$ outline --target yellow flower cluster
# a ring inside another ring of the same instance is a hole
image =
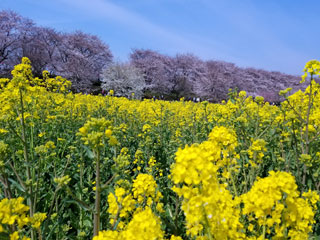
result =
[[[157,162],[156,161],[155,157],[152,156],[149,160],[148,162],[148,166],[147,169],[146,169],[149,174],[152,174],[153,170],[155,167]]]
[[[121,187],[116,187],[115,192],[115,194],[111,193],[109,193],[108,198],[108,202],[109,206],[108,211],[110,214],[110,222],[113,226],[115,224],[118,218],[127,219],[131,213],[132,213],[135,208],[135,203],[136,203],[131,194],[127,194],[125,189]],[[118,225],[118,229],[122,229],[124,227],[122,222],[121,221]]]
[[[0,89],[5,87],[10,80],[11,79],[5,78],[0,78]]]
[[[176,155],[176,161],[171,171],[172,179],[175,184],[185,184],[181,187],[174,187],[173,189],[178,195],[183,197],[184,199],[181,207],[185,214],[187,225],[187,233],[194,237],[197,236],[215,236],[216,239],[244,239],[244,234],[240,231],[243,227],[239,220],[241,210],[237,207],[238,203],[233,201],[233,197],[223,184],[218,183],[218,172],[221,161],[229,156],[228,152],[233,151],[237,144],[234,132],[230,131],[223,127],[215,127],[209,135],[209,140],[197,145],[187,146],[183,149],[179,149]],[[217,136],[222,133],[221,139]]]
[[[33,91],[35,89],[29,88],[34,86],[43,87],[50,91],[55,92],[66,93],[71,87],[71,82],[62,77],[58,76],[54,78],[50,78],[48,71],[43,71],[43,78],[39,79],[38,77],[34,78],[32,72],[32,68],[30,60],[26,57],[22,57],[22,63],[15,66],[11,73],[12,73],[13,79],[10,81],[4,81],[4,78],[1,82],[1,86],[9,82],[7,88],[14,88],[16,85],[20,89]]]
[[[114,158],[115,165],[115,169],[120,172],[124,170],[128,165],[129,167],[130,161],[130,155],[128,155],[128,148],[122,148],[119,155]]]
[[[55,149],[56,147],[54,143],[55,142],[49,141],[44,145],[42,145],[35,147],[35,152],[40,155],[42,155],[48,153],[50,149]]]
[[[36,213],[32,216],[31,221],[31,225],[32,227],[37,229],[40,228],[41,223],[45,220],[47,216],[46,215],[45,213]]]
[[[241,213],[247,216],[250,224],[248,230],[259,239],[267,234],[274,237],[271,239],[308,239],[308,235],[312,230],[312,224],[315,223],[314,219],[315,209],[315,203],[320,199],[316,192],[309,192],[302,195],[306,198],[301,198],[296,186],[295,179],[290,173],[270,171],[268,177],[262,179],[258,179],[254,184],[251,190],[247,193],[240,196],[240,200],[244,205]]]
[[[6,153],[7,155],[8,147],[8,143],[7,145],[4,141],[0,140],[0,160],[4,160]]]
[[[238,156],[234,151],[237,145],[237,141],[235,132],[222,126],[223,127],[215,127],[209,135],[209,140],[199,144],[195,144],[191,146],[186,146],[183,150],[179,149],[176,154],[176,162],[172,170],[172,178],[175,183],[185,183],[189,185],[201,183],[204,180],[209,179],[214,176],[218,169],[222,168],[224,177],[229,178],[231,172],[236,172],[238,167],[236,159]]]
[[[301,83],[305,81],[308,75],[308,73],[311,75],[318,75],[320,78],[320,62],[316,60],[312,60],[308,62],[307,62],[303,71],[304,71],[304,74],[302,75],[302,79]]]
[[[0,224],[1,222],[0,228],[0,232],[4,231],[3,225],[12,225],[17,222],[19,228],[21,228],[27,224],[29,223],[30,219],[27,214],[27,212],[29,209],[29,207],[23,204],[24,199],[20,197],[16,199],[2,199],[0,203]]]
[[[123,231],[117,232],[119,231],[113,231],[109,230],[100,232],[99,235],[94,237],[93,240],[108,240],[112,239],[119,240],[159,240],[163,239],[164,235],[163,231],[161,229],[160,220],[157,216],[153,214],[151,208],[147,207],[142,211],[136,211],[134,214],[132,219]]]
[[[226,188],[224,184],[219,183],[218,167],[215,163],[223,160],[222,151],[228,147],[231,152],[237,145],[233,134],[228,135],[225,131],[221,131],[221,128],[214,128],[212,132],[209,136],[209,140],[197,145],[187,146],[182,150],[180,148],[176,154],[176,161],[172,169],[172,179],[175,184],[183,184],[181,188],[177,186],[172,189],[184,199],[181,207],[185,214],[186,220],[187,233],[193,236],[210,237],[214,236],[215,239],[245,239],[250,236],[254,239],[264,239],[267,235],[272,235],[277,239],[287,238],[296,239],[307,239],[308,235],[312,230],[312,225],[315,223],[314,218],[316,207],[315,203],[320,199],[316,192],[310,192],[302,195],[306,198],[301,198],[294,178],[291,174],[283,172],[270,172],[270,176],[256,181],[250,191],[238,197],[234,198]],[[265,150],[265,141],[259,139],[252,144],[250,157],[253,157],[254,153],[260,153]],[[247,219],[249,223],[247,231],[241,219]],[[218,136],[219,131],[222,135],[220,140]],[[245,235],[246,230],[249,235]]]
[[[264,152],[267,150],[265,146],[266,146],[266,144],[265,140],[261,139],[257,139],[252,142],[252,144],[248,150],[248,152],[247,150],[250,159],[249,163],[250,163],[252,167],[257,167],[262,161],[263,155],[264,157]]]
[[[48,90],[54,92],[66,93],[71,87],[71,82],[60,76],[58,76],[55,78],[50,78],[49,73],[48,71],[43,71],[42,76],[43,74],[43,80],[37,79],[35,80],[42,81],[36,85],[43,86]],[[40,83],[43,82],[42,84]]]
[[[25,88],[31,84],[33,79],[32,68],[31,63],[29,59],[23,56],[21,64],[16,65],[12,71],[11,73],[13,77],[13,78],[10,83],[11,84],[20,88]]]
[[[221,126],[222,127],[215,127],[211,132],[209,135],[209,140],[210,140],[217,143],[219,146],[220,147],[224,149],[225,148],[231,151],[234,150],[237,145],[237,138],[234,131],[230,130],[225,127]]]
[[[8,226],[17,226],[18,230],[10,234],[10,239],[19,239],[19,231],[23,231],[26,226],[30,224],[32,228],[38,229],[43,221],[47,218],[45,213],[35,213],[31,218],[28,214],[29,207],[23,204],[24,199],[21,197],[17,198],[9,199],[5,198],[0,201],[0,233],[7,232],[15,228],[11,228]],[[23,235],[23,240],[30,239]]]
[[[210,142],[211,147],[207,144],[187,146],[183,149],[178,149],[176,155],[176,159],[175,163],[171,172],[173,182],[176,184],[180,183],[184,183],[188,185],[199,184],[203,180],[209,180],[216,172],[218,168],[212,162],[220,159],[220,154],[215,144]],[[207,149],[209,151],[203,151]]]
[[[54,182],[58,184],[59,188],[60,187],[67,185],[68,185],[69,181],[70,183],[71,178],[67,175],[59,178],[54,178]]]
[[[85,144],[90,146],[94,149],[105,146],[104,145],[104,141],[107,137],[109,139],[109,143],[111,146],[117,144],[117,139],[113,136],[112,135],[112,130],[109,128],[111,124],[110,121],[109,121],[104,118],[92,118],[84,124],[84,126],[79,129],[79,131],[78,135],[81,136],[81,140],[84,141]]]
[[[134,198],[136,198],[139,203],[143,203],[147,198],[148,202],[148,204],[149,206],[152,202],[152,197],[153,199],[156,195],[156,191],[157,185],[152,175],[146,174],[139,174],[136,179],[133,180],[133,192]]]
[[[140,172],[144,166],[145,165],[144,156],[143,152],[139,149],[137,149],[137,151],[135,153],[135,158],[133,162],[133,164],[134,164],[138,167],[134,168],[134,171],[136,171]]]
[[[114,227],[116,223],[117,229],[122,229],[126,226],[124,222],[128,222],[129,217],[131,216],[133,212],[139,212],[148,207],[155,207],[158,212],[163,212],[163,205],[160,201],[162,197],[162,195],[158,188],[157,184],[151,175],[145,174],[139,174],[136,179],[133,180],[132,191],[131,191],[119,185],[123,185],[126,187],[127,184],[121,181],[115,189],[114,194],[109,192],[108,199],[108,206],[109,204],[108,212],[110,215],[110,222]]]

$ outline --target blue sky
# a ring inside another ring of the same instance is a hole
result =
[[[152,49],[173,56],[177,53],[192,53],[203,59],[221,60],[235,63],[239,66],[259,68],[293,74],[300,74],[306,62],[312,59],[320,59],[320,1],[275,0],[152,0],[13,0],[0,0],[0,10],[13,10],[26,17],[33,19],[37,24],[54,28],[60,31],[70,32],[78,30],[97,35],[108,44],[116,60],[126,61],[132,48]]]

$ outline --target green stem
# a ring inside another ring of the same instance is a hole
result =
[[[311,103],[313,102],[312,95],[313,97],[312,90],[312,86],[313,74],[311,74],[310,87],[309,95],[308,106],[306,117],[306,122],[305,124],[306,130],[304,135],[305,139],[305,154],[309,154],[309,126],[308,128],[309,123],[311,108],[313,104]],[[302,183],[304,187],[306,183],[307,168],[306,164],[304,164],[303,169],[303,174]]]
[[[99,234],[100,220],[100,181],[100,153],[98,149],[96,149],[96,184],[95,197],[95,201],[94,220],[94,229],[93,236],[97,236]]]
[[[214,239],[211,233],[211,230],[209,222],[207,216],[205,209],[203,207],[204,217],[206,228],[205,228],[207,236],[209,240],[213,240]]]
[[[20,100],[21,111],[20,116],[20,123],[22,128],[21,135],[24,151],[24,157],[26,165],[26,172],[28,184],[27,183],[28,191],[29,195],[27,199],[28,206],[30,207],[30,217],[32,217],[34,213],[33,193],[33,184],[31,176],[30,163],[28,156],[28,148],[26,138],[26,128],[24,118],[24,107],[22,90],[20,89],[19,88]],[[34,230],[32,230],[31,233],[31,239],[34,240],[36,235]]]
[[[263,232],[263,240],[265,240],[266,226],[266,215],[264,219]]]
[[[81,156],[80,171],[80,189],[81,189],[85,188],[83,186],[83,174],[84,176],[83,171],[83,155],[81,152]],[[81,207],[80,210],[80,219],[79,223],[80,227],[80,232],[84,231],[83,230],[83,223],[84,215],[84,211]],[[82,202],[83,201],[82,197],[82,193],[81,191],[79,198]]]
[[[230,172],[231,179],[233,187],[234,193],[237,197],[238,195],[238,194],[235,183],[233,175],[233,173],[230,169],[229,164],[227,168],[228,170],[228,172]]]

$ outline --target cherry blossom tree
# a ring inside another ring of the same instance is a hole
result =
[[[106,67],[103,71],[101,75],[102,87],[103,90],[108,91],[113,90],[117,96],[132,97],[132,94],[134,94],[135,98],[141,98],[143,94],[143,91],[146,85],[145,80],[141,72],[137,68],[132,65],[128,63],[114,63]]]
[[[62,34],[62,40],[57,47],[57,53],[54,58],[53,67],[57,75],[61,75],[72,81],[74,88],[84,91],[88,90],[95,82],[100,81],[99,78],[103,68],[112,62],[113,56],[108,46],[99,39],[98,37],[78,31],[71,34]]]
[[[112,62],[113,57],[108,45],[104,43],[96,36],[77,31],[73,33],[61,33],[54,30],[54,29],[36,26],[31,20],[23,17],[11,11],[0,11],[0,76],[9,76],[13,66],[19,63],[22,57],[27,57],[31,60],[35,76],[41,75],[43,70],[49,70],[52,75],[60,75],[72,81],[74,90],[80,90],[90,92],[94,84],[100,84],[100,75],[103,68]]]
[[[197,82],[207,82],[207,70],[206,66],[202,60],[191,54],[177,54],[173,60],[172,69],[172,74],[168,80],[170,88],[171,93],[179,97],[191,97],[197,95],[196,88]]]
[[[28,34],[30,28],[31,30],[34,26],[34,24],[31,20],[22,17],[16,13],[12,11],[0,11],[0,75],[5,76],[10,75],[10,72],[14,65],[18,64],[21,59],[19,59],[20,55],[19,53],[21,50],[21,42]]]
[[[200,81],[204,78],[206,78],[206,67],[203,61],[191,54],[179,54],[174,57],[167,56],[151,50],[134,50],[130,56],[131,64],[138,68],[143,74],[146,84],[146,88],[157,95],[168,94],[176,98],[187,96],[194,95],[194,88],[195,82]]]
[[[147,90],[156,95],[167,94],[169,93],[168,80],[172,72],[172,59],[168,56],[161,54],[151,50],[134,49],[130,56],[130,63],[134,66],[139,69],[143,76],[145,80]]]

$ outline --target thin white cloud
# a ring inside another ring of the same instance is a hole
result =
[[[138,32],[141,36],[146,36],[150,39],[155,39],[155,41],[160,42],[173,52],[191,52],[206,58],[208,58],[208,52],[213,52],[222,59],[234,59],[231,55],[227,54],[227,47],[223,43],[197,36],[185,36],[153,23],[148,19],[134,12],[119,5],[106,0],[58,0],[65,4],[69,5],[73,8],[77,8],[84,12],[82,13],[92,18],[96,18],[110,20],[114,21],[128,27],[132,30]]]
[[[70,5],[74,8],[78,8],[82,11],[84,15],[90,15],[90,17],[94,17],[102,19],[107,19],[112,20],[132,28],[133,30],[138,31],[144,33],[148,35],[155,35],[174,42],[178,42],[184,44],[189,44],[183,38],[176,34],[172,33],[161,27],[152,23],[146,19],[139,15],[131,11],[109,1],[101,0],[89,0],[91,1],[83,0],[60,0],[66,4]]]

